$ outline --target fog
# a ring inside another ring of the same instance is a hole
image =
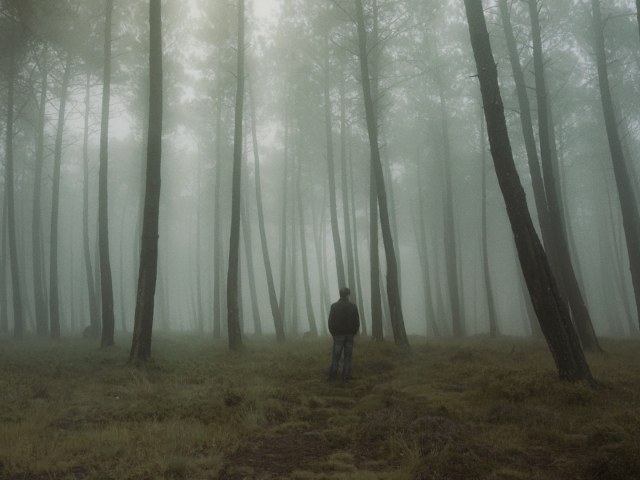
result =
[[[355,256],[347,282],[365,324],[362,334],[371,335],[370,210],[371,157],[362,90],[354,6],[352,1],[254,0],[246,4],[246,78],[241,207],[246,217],[241,233],[239,290],[243,333],[250,338],[256,333],[256,312],[263,336],[275,335],[257,212],[255,150],[251,129],[256,128],[266,239],[277,293],[288,339],[302,336],[311,329],[305,297],[303,261],[307,261],[312,307],[319,334],[326,334],[328,307],[339,298],[338,266],[332,231],[328,169],[329,147],[333,151],[336,209],[345,272],[351,256]],[[488,288],[483,271],[483,167],[486,174],[486,226],[487,258],[499,334],[522,337],[536,332],[507,214],[486,141],[477,75],[462,1],[380,0],[364,3],[380,146],[407,334],[453,336],[454,294],[467,335],[489,334]],[[51,222],[55,148],[65,62],[71,57],[70,81],[62,136],[57,274],[62,336],[79,336],[90,324],[83,221],[85,98],[89,81],[88,152],[88,245],[98,294],[98,188],[105,2],[57,0],[46,7],[29,0],[30,13],[15,9],[9,1],[0,3],[0,130],[3,134],[0,159],[3,214],[0,268],[0,334],[14,332],[16,282],[11,277],[7,175],[12,175],[20,291],[27,337],[37,334],[33,224],[35,190],[40,190],[41,272],[47,302],[50,294]],[[153,330],[225,335],[227,271],[231,217],[237,26],[235,2],[196,0],[185,2],[163,1],[164,104],[158,271]],[[542,2],[539,6],[555,165],[555,178],[571,261],[597,336],[625,337],[638,332],[638,320],[619,198],[602,111],[588,2]],[[148,1],[114,1],[108,181],[108,224],[116,331],[133,331],[140,255],[148,112]],[[638,84],[640,49],[635,6],[628,0],[602,0],[610,83],[629,175],[637,196],[640,129]],[[515,83],[498,2],[484,2],[516,164],[536,226],[540,232]],[[539,142],[530,19],[525,2],[507,2]],[[44,78],[47,82],[45,111],[43,173],[36,185],[39,104]],[[380,236],[379,251],[384,337],[393,338],[386,292],[386,259]],[[8,135],[9,92],[14,89],[12,135]],[[302,254],[299,222],[302,216],[306,258]],[[5,166],[11,141],[13,173]],[[14,86],[9,87],[13,57],[16,65]],[[257,311],[252,308],[252,277]]]

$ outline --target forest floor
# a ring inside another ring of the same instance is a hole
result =
[[[602,388],[594,391],[582,383],[560,383],[546,343],[528,339],[475,337],[463,341],[411,339],[411,353],[397,349],[391,342],[377,344],[358,338],[354,352],[352,381],[347,384],[326,382],[331,343],[329,338],[285,342],[247,340],[244,352],[229,352],[225,344],[206,335],[155,336],[152,359],[140,367],[127,363],[130,336],[119,336],[116,347],[100,351],[94,342],[68,339],[57,342],[29,340],[19,344],[0,340],[0,479],[151,479],[160,478],[256,480],[279,479],[627,479],[640,478],[640,340],[601,340],[605,352],[587,355],[591,370]]]

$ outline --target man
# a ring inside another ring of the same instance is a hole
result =
[[[345,287],[340,290],[340,297],[339,301],[331,305],[328,322],[329,330],[333,338],[333,345],[332,360],[329,372],[329,381],[335,381],[336,379],[340,357],[344,349],[344,354],[342,376],[343,382],[348,382],[350,375],[351,363],[351,359],[354,343],[354,337],[357,333],[360,326],[359,313],[356,305],[349,301],[350,293],[350,289]]]

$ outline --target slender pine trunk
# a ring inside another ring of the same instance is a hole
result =
[[[238,350],[242,348],[242,334],[240,326],[238,290],[239,264],[240,224],[241,184],[242,150],[243,135],[242,131],[245,75],[244,74],[244,58],[245,54],[244,37],[245,20],[244,15],[244,0],[238,0],[238,17],[237,70],[236,78],[237,82],[235,113],[235,125],[233,163],[232,189],[231,226],[229,249],[229,259],[227,281],[227,319],[229,342],[229,349]]]
[[[281,316],[275,289],[267,241],[264,218],[260,173],[260,162],[257,135],[255,99],[253,95],[251,78],[249,78],[249,92],[251,108],[252,130],[252,138],[254,154],[255,183],[256,193],[256,201],[261,244],[266,274],[270,305],[276,333],[276,337],[278,341],[284,341],[285,339],[282,316]]]
[[[62,145],[65,117],[65,113],[72,62],[72,55],[68,52],[65,65],[60,97],[60,102],[54,156],[53,185],[51,223],[50,258],[50,295],[49,299],[50,321],[50,330],[51,338],[56,339],[60,338],[60,316],[58,274],[58,238],[59,216],[60,186],[62,151]]]
[[[149,68],[150,86],[146,181],[141,248],[132,345],[130,356],[130,361],[134,359],[145,360],[150,356],[154,313],[154,302],[158,265],[158,248],[159,214],[161,179],[162,135],[163,93],[161,0],[150,0],[149,16],[150,32]]]

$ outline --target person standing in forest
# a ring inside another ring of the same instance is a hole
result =
[[[331,305],[328,321],[329,331],[333,338],[332,360],[329,372],[328,380],[332,382],[336,380],[339,362],[344,349],[342,377],[344,383],[349,381],[351,366],[351,360],[354,344],[354,337],[358,332],[360,325],[359,313],[356,305],[350,302],[349,299],[351,293],[349,288],[344,287],[340,289],[340,299]]]

